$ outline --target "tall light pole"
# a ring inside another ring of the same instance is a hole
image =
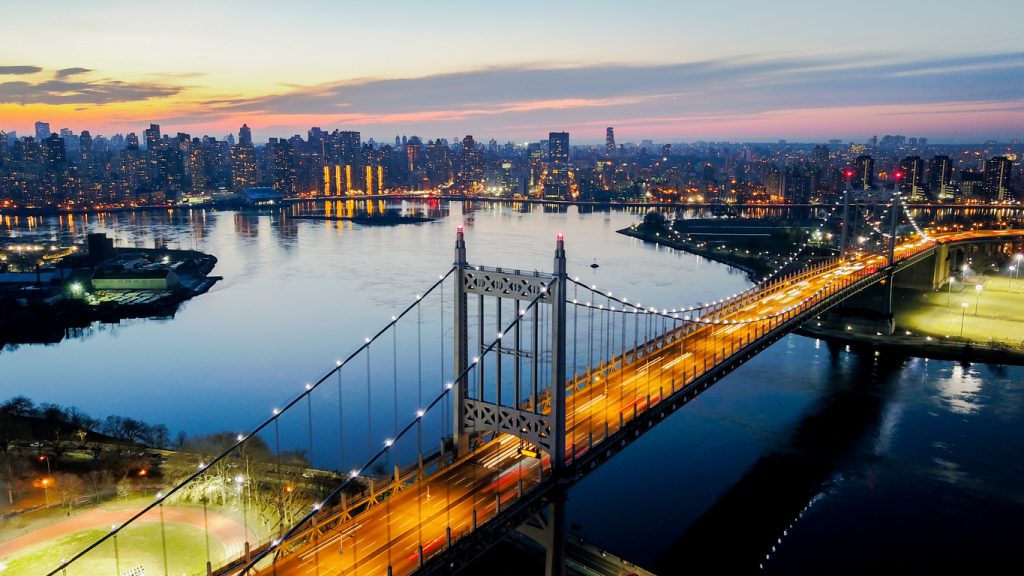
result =
[[[949,278],[949,282],[947,300],[947,309],[950,305],[951,293],[954,281],[955,281],[955,277],[954,276],[950,276]]]
[[[961,302],[962,312],[961,325],[960,336],[962,339],[963,335],[964,319],[966,311],[969,305],[967,302]]]
[[[52,475],[50,463],[49,459],[47,455],[40,455],[39,458],[40,461],[45,461],[47,465],[47,476],[41,480],[42,485],[44,489],[44,504],[47,508],[49,504],[48,495],[48,490],[49,486],[52,481]]]
[[[983,285],[979,284],[975,286],[976,298],[976,309],[975,316],[979,316],[978,315],[980,304],[980,295],[982,291],[982,286]]]
[[[1015,259],[1017,263],[1016,266],[1015,276],[1019,282],[1020,271],[1022,263],[1022,260],[1024,260],[1024,253],[1017,253]]]

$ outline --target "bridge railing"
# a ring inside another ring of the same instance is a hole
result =
[[[617,413],[599,419],[598,425],[586,424],[586,433],[570,433],[569,454],[579,456],[664,399],[692,383],[735,356],[745,354],[773,336],[776,331],[806,320],[809,311],[827,307],[846,297],[850,289],[861,289],[886,275],[886,270],[862,266],[858,269],[844,268],[845,262],[837,258],[783,276],[754,290],[747,291],[723,306],[708,309],[708,317],[688,317],[639,346],[625,349],[605,362],[593,364],[594,368],[574,376],[566,394],[579,396],[579,402],[585,403],[599,397],[601,382],[611,374],[640,360],[650,362],[650,353],[665,346],[676,347],[667,361],[675,366],[667,375],[650,381],[650,366],[638,370],[644,377],[632,381],[626,390],[620,391],[627,403],[616,408]],[[806,279],[816,277],[829,270],[836,270],[836,274],[824,285],[799,302],[767,316],[728,319],[728,315],[781,290],[787,290]],[[930,249],[932,245],[923,245],[912,250],[900,252],[900,263]],[[620,310],[618,313],[666,317],[664,313],[655,313],[650,310]],[[745,325],[750,329],[731,335],[716,335],[715,331]],[[612,314],[606,306],[600,313]]]
[[[458,460],[438,469],[432,474],[413,474],[395,470],[395,478],[381,499],[373,498],[370,505],[354,516],[321,509],[312,510],[281,538],[282,542],[249,565],[250,573],[328,567],[377,573],[406,574],[416,569],[431,557],[448,549],[460,538],[495,516],[543,481],[545,465],[542,460],[519,459],[519,446],[508,437],[498,438],[485,434],[479,438],[475,448]],[[399,431],[365,466],[371,466],[379,459],[391,456],[416,437],[411,434],[414,425],[426,415],[449,402],[452,388],[471,384],[482,369],[484,359],[497,353],[502,337],[500,332],[470,365],[417,415],[417,420]],[[513,330],[543,298],[538,294],[507,326],[504,332]],[[344,489],[349,480],[337,488],[331,497]]]

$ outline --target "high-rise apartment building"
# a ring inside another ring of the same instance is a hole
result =
[[[37,121],[34,126],[35,128],[35,136],[37,141],[42,142],[50,136],[51,132],[49,123],[45,122]]]
[[[610,157],[614,156],[616,149],[615,144],[614,131],[613,127],[606,127],[606,155]]]
[[[953,197],[953,164],[951,158],[945,155],[937,155],[929,162],[927,178],[927,189],[930,196],[935,199],[945,200]]]
[[[249,187],[258,185],[258,170],[255,150],[252,145],[245,145],[239,144],[231,148],[231,175],[232,189],[236,192],[241,192]]]
[[[918,201],[925,199],[924,177],[925,179],[924,161],[918,156],[908,156],[899,162],[899,168],[903,175],[900,184],[900,189],[902,193],[909,194],[911,200]]]
[[[871,155],[862,155],[855,158],[854,165],[853,188],[861,190],[871,190],[874,186],[874,161]]]
[[[245,146],[252,146],[252,140],[251,129],[244,122],[242,126],[239,130],[239,135],[238,144]]]
[[[984,184],[983,188],[986,198],[991,201],[1002,201],[1010,199],[1009,185],[1012,163],[1006,156],[996,156],[986,161],[984,167]]]
[[[154,149],[158,146],[161,136],[159,124],[151,124],[149,128],[144,130],[144,140],[145,140],[147,149]]]
[[[550,132],[548,140],[548,166],[544,189],[544,197],[555,199],[565,199],[569,197],[570,190],[569,171],[569,134],[565,132]]]
[[[337,146],[338,158],[343,164],[354,165],[360,165],[362,159],[360,154],[361,144],[361,133],[357,131],[341,131],[337,133]]]

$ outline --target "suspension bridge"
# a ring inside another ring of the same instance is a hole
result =
[[[170,575],[176,551],[168,552],[164,507],[201,503],[243,519],[243,538],[212,554],[208,534],[205,543],[205,574],[293,574],[428,574],[457,572],[515,528],[546,546],[548,575],[565,573],[565,494],[573,484],[777,340],[851,296],[879,282],[891,288],[893,275],[955,246],[973,242],[1019,242],[1024,230],[998,230],[927,234],[903,211],[915,232],[900,239],[896,231],[901,203],[897,195],[891,205],[888,234],[874,226],[882,251],[857,250],[849,234],[850,203],[836,204],[825,220],[841,208],[844,226],[838,255],[805,265],[798,249],[754,287],[716,302],[667,309],[637,302],[573,278],[566,269],[565,238],[557,236],[550,273],[470,265],[463,229],[457,230],[453,266],[348,356],[342,359],[217,455],[197,456],[195,471],[155,497],[152,503],[75,556],[61,560],[49,575],[125,574],[134,569]],[[132,556],[126,543],[148,539],[149,548]],[[202,541],[190,555],[203,560]]]

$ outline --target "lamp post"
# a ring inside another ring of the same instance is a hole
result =
[[[964,319],[966,311],[969,305],[967,302],[961,302],[962,312],[961,325],[960,336],[962,339],[963,335]]]
[[[42,479],[41,483],[44,489],[44,507],[48,507],[49,503],[48,498],[48,488],[50,483],[50,479],[51,478],[47,477]]]
[[[980,305],[980,295],[983,289],[981,284],[975,285],[976,299],[976,310],[975,315],[978,316],[979,309]]]
[[[41,483],[44,489],[44,505],[48,507],[49,503],[48,496],[48,488],[52,481],[52,475],[50,463],[49,459],[47,455],[40,455],[39,458],[40,461],[45,461],[47,466],[47,476],[43,478]]]
[[[1015,259],[1017,263],[1016,266],[1015,277],[1019,282],[1020,271],[1022,263],[1022,260],[1024,260],[1024,253],[1017,253]]]
[[[955,277],[954,276],[950,276],[949,278],[949,282],[947,298],[947,309],[950,305],[951,293],[954,281],[955,281]]]
[[[112,541],[113,539],[113,544],[115,560],[115,572],[117,575],[121,575],[118,541],[118,533],[116,530],[117,526],[116,524],[111,526],[111,530],[114,531]]]

